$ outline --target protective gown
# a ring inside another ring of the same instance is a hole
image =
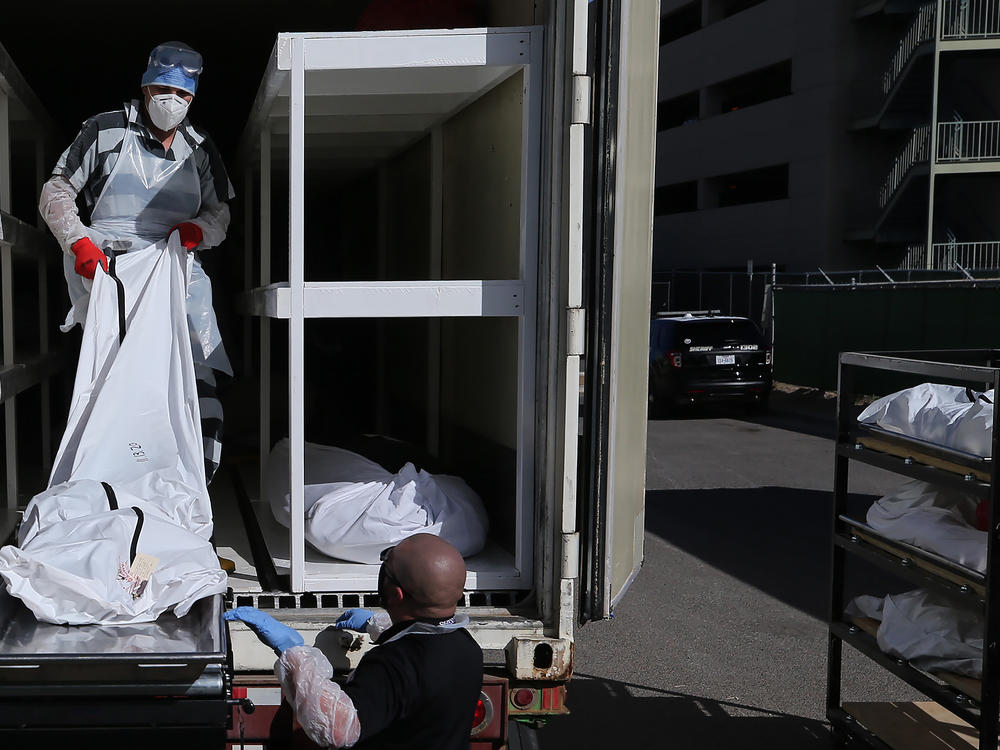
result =
[[[177,129],[170,149],[165,150],[146,125],[139,100],[132,100],[120,110],[101,114],[86,121],[76,139],[61,156],[41,194],[39,210],[64,251],[64,272],[72,305],[62,329],[66,331],[85,320],[91,282],[75,273],[71,244],[86,236],[109,256],[141,249],[165,238],[173,227],[185,221],[199,225],[204,239],[195,252],[210,248],[224,241],[230,217],[226,201],[235,195],[213,142],[185,119]],[[211,283],[195,253],[186,304],[196,374],[202,406],[206,470],[211,478],[221,458],[221,405],[215,395],[214,369],[232,374],[212,305]],[[83,221],[77,204],[80,196],[90,222]]]

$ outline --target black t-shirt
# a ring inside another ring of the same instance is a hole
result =
[[[357,750],[468,750],[473,718],[482,683],[482,651],[470,634],[463,628],[435,634],[411,633],[391,642],[385,642],[413,623],[400,623],[384,633],[379,640],[381,644],[363,657],[351,680],[344,688],[358,710],[361,732]]]

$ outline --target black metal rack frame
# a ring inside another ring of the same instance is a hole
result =
[[[869,747],[884,750],[888,745],[844,710],[841,700],[842,647],[845,642],[979,730],[979,750],[996,750],[1000,709],[1000,588],[993,576],[994,544],[1000,533],[1000,513],[997,508],[997,480],[995,462],[988,457],[980,457],[857,424],[854,410],[856,376],[862,370],[879,370],[920,376],[929,381],[955,381],[994,388],[1000,394],[1000,349],[850,353],[840,355],[834,481],[832,571],[828,657],[827,716],[833,726]],[[872,637],[856,626],[843,621],[846,560],[850,553],[906,580],[953,598],[958,603],[977,604],[985,610],[982,696],[971,696],[880,650]],[[877,531],[847,516],[849,465],[854,460],[990,500],[986,575],[967,568],[916,547],[882,537]],[[869,448],[858,441],[872,435],[900,449],[898,455]],[[907,451],[946,460],[955,470],[943,469],[907,455]],[[998,432],[993,430],[991,456],[1000,456]],[[994,424],[999,410],[994,400]]]

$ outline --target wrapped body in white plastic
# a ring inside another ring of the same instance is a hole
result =
[[[0,573],[10,594],[22,600],[40,621],[73,625],[93,624],[112,625],[151,622],[170,609],[178,617],[185,615],[196,601],[207,596],[226,593],[227,578],[210,543],[157,515],[130,506],[50,524],[20,547],[6,546],[0,549]],[[156,559],[156,566],[145,586],[128,577],[135,551]]]
[[[97,270],[89,323],[85,329],[67,428],[63,435],[47,490],[30,501],[19,534],[19,546],[0,549],[0,572],[11,594],[21,599],[42,621],[75,624],[127,624],[153,621],[168,609],[181,616],[200,598],[225,591],[227,582],[211,544],[212,515],[201,454],[199,402],[183,304],[188,256],[175,234],[170,241],[116,259],[116,277]],[[145,587],[137,587],[131,567],[138,553],[157,559]]]
[[[200,424],[200,407],[183,306],[184,291],[191,260],[175,236],[169,241],[117,258],[114,278],[98,270],[91,302],[92,323],[85,328],[67,425],[50,473],[49,488],[74,480],[108,482],[116,489],[147,499],[158,498],[165,510],[190,531],[208,540],[212,533],[212,513],[205,475]],[[124,306],[120,308],[119,283],[124,286]],[[122,335],[121,324],[137,335]]]
[[[378,564],[381,551],[416,533],[434,534],[449,542],[465,557],[481,552],[486,542],[489,521],[482,500],[462,478],[446,475],[432,475],[407,463],[395,474],[359,455],[339,448],[305,443],[303,455],[305,474],[304,503],[306,540],[315,548],[332,557],[363,563]],[[276,521],[289,526],[289,440],[283,439],[276,444],[268,458],[264,491]]]
[[[165,519],[186,530],[201,529],[204,523],[196,515],[198,511],[194,508],[189,495],[179,491],[165,492],[151,500],[140,497],[118,483],[114,484],[87,479],[80,479],[58,484],[33,497],[24,511],[22,521],[18,529],[18,546],[23,547],[41,532],[58,523],[81,518],[119,508],[137,507],[148,515],[152,514]]]
[[[955,491],[938,487],[918,480],[912,480],[905,483],[892,493],[874,502],[868,511],[866,519],[869,525],[889,538],[915,545],[972,569],[985,573],[987,557],[987,533],[976,528],[977,498]]]
[[[928,671],[946,671],[979,679],[982,677],[984,623],[981,614],[969,608],[955,606],[953,602],[936,596],[925,590],[915,590],[882,598],[860,595],[848,605],[845,612],[846,616],[863,616],[881,621],[876,638],[879,647],[883,652],[910,662],[916,667]]]
[[[978,392],[964,387],[930,383],[925,383],[887,396],[873,402],[858,417],[858,422],[875,425],[886,430],[988,458],[992,452],[993,405],[994,395],[992,391]]]

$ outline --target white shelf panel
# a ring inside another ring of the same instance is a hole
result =
[[[527,61],[530,37],[526,31],[477,28],[446,30],[410,30],[394,32],[351,32],[280,34],[277,46],[277,61],[279,70],[291,69],[290,40],[302,38],[304,63],[307,70],[343,70],[421,67],[487,66],[521,64]]]
[[[386,148],[393,154],[391,133],[421,133],[531,63],[533,34],[541,36],[536,28],[474,29],[280,34],[257,95],[240,149],[243,156],[259,151],[258,136],[265,126],[279,133],[288,131],[291,55],[293,44],[301,44],[304,75],[306,138],[305,148],[311,153],[318,152],[316,137],[322,134],[381,133]],[[359,116],[397,115],[396,121],[387,120],[372,127],[361,127]]]
[[[523,313],[524,287],[520,281],[475,281],[341,282],[306,282],[304,292],[304,318],[477,317],[520,317]],[[250,309],[253,315],[286,320],[291,317],[291,288],[286,281],[253,290],[250,295]]]
[[[369,593],[376,592],[379,566],[349,562],[327,556],[306,544],[304,578],[306,591],[329,592],[360,592]],[[486,547],[481,553],[466,559],[467,575],[465,587],[467,591],[486,590],[522,590],[531,588],[532,582],[522,577],[514,566],[514,556],[492,541],[488,541]],[[268,503],[254,501],[253,508],[277,572],[283,574],[289,573],[289,531],[274,519]]]

